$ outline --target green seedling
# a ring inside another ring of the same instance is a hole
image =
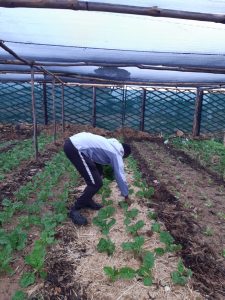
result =
[[[139,212],[139,210],[135,208],[134,208],[130,210],[125,210],[125,218],[124,223],[125,225],[129,225],[130,224],[132,219],[136,218]]]
[[[113,218],[110,219],[111,220],[106,220],[108,219],[115,213],[115,208],[112,206],[107,206],[107,207],[100,209],[97,216],[93,218],[93,224],[101,228],[101,232],[104,234],[108,234],[110,229],[116,222],[117,221]]]
[[[127,205],[129,204],[124,201],[119,201],[118,203],[121,208],[126,212],[129,206]]]
[[[188,281],[188,280],[192,275],[192,271],[190,269],[186,268],[185,267],[181,259],[179,259],[178,263],[177,270],[171,273],[171,277],[174,284],[181,285],[185,285]]]
[[[155,247],[154,251],[156,255],[161,256],[165,254],[165,249],[160,247],[156,248]]]
[[[147,215],[147,217],[151,220],[156,220],[157,218],[157,213],[153,211],[149,211]]]
[[[105,266],[103,269],[105,273],[110,279],[112,282],[116,281],[119,277],[119,270],[114,267],[113,268],[109,266]]]
[[[178,251],[182,249],[182,246],[179,244],[174,244],[174,239],[169,232],[163,231],[161,231],[160,234],[160,241],[164,243],[165,243],[166,246],[165,251],[168,252],[174,252]]]
[[[29,255],[25,256],[25,260],[26,264],[30,265],[34,270],[37,273],[42,277],[40,278],[44,278],[46,277],[46,273],[44,270],[44,263],[46,254],[46,250],[44,245],[43,244],[40,240],[36,240],[33,249]]]
[[[27,241],[27,235],[25,232],[24,233],[20,227],[16,227],[15,229],[10,232],[5,232],[2,228],[0,231],[0,245],[4,246],[5,248],[8,244],[12,250],[20,250],[24,249],[25,246]]]
[[[5,247],[1,247],[0,245],[0,274],[5,274],[3,273],[12,274],[13,272],[13,271],[10,265],[10,261],[11,262],[13,258],[12,257],[12,249],[10,245],[8,243]]]
[[[101,232],[105,235],[107,235],[109,233],[110,229],[116,222],[117,221],[113,218],[112,218],[109,220],[105,219],[101,219],[98,217],[94,217],[93,220],[93,224],[99,227],[100,227]]]
[[[115,250],[115,245],[108,237],[107,239],[101,238],[98,243],[97,248],[98,252],[103,253],[101,252],[106,252],[109,256],[112,255]]]
[[[160,224],[156,222],[152,224],[151,229],[154,233],[155,232],[160,233],[161,229],[160,231]]]
[[[138,230],[139,230],[144,227],[145,224],[143,220],[139,220],[138,222],[133,225],[127,226],[127,231],[133,235],[137,235]]]
[[[142,198],[149,199],[153,196],[155,191],[154,188],[155,187],[142,187],[142,189],[136,193],[136,196]]]
[[[122,279],[133,279],[135,277],[136,273],[137,272],[133,269],[129,267],[123,267],[119,269],[117,269],[114,267],[105,266],[103,270],[104,270],[105,274],[110,278],[110,280],[114,282],[116,280],[121,278]]]
[[[155,258],[154,259],[154,254],[151,252],[147,251],[144,255],[143,257],[143,261],[141,266],[138,270],[138,275],[142,277],[143,278],[143,282],[145,286],[149,286],[152,285],[152,276],[151,271],[154,266]]]
[[[25,288],[35,283],[35,276],[34,272],[27,272],[23,273],[21,278],[20,279],[19,283],[22,288]]]
[[[12,300],[26,300],[27,298],[26,294],[22,291],[21,290],[17,290],[14,294],[12,298]]]
[[[122,245],[121,244],[123,250],[128,251],[132,251],[136,254],[134,255],[139,255],[142,251],[142,247],[144,244],[145,240],[143,236],[137,236],[139,237],[135,237],[133,242],[123,242]]]
[[[136,270],[133,269],[129,267],[123,267],[119,269],[119,278],[127,280],[133,279],[136,275]]]

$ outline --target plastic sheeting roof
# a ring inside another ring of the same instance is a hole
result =
[[[0,8],[0,38],[6,46],[22,58],[29,61],[34,61],[67,82],[85,82],[135,84],[169,83],[178,84],[183,83],[192,85],[199,84],[225,84],[225,25],[216,23],[133,15],[98,12],[28,8]],[[220,14],[224,13],[225,1],[215,1],[204,0],[183,2],[179,1],[108,1],[104,0],[104,3],[135,5],[146,7],[153,6],[169,9],[177,9],[195,12],[202,12]],[[18,65],[19,60],[0,47],[0,81],[11,80],[29,80],[30,67]],[[34,79],[42,80],[41,69],[36,69],[37,74]]]

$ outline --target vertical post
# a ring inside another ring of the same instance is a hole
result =
[[[126,94],[126,87],[123,87],[123,91],[122,104],[122,127],[124,127],[125,121],[125,108]]]
[[[62,99],[62,112],[61,110],[62,116],[62,131],[64,134],[65,128],[65,120],[64,105],[64,86],[62,83],[62,87],[61,85],[62,89],[61,97],[62,95],[61,101]]]
[[[44,121],[44,125],[48,125],[48,120],[47,105],[47,91],[46,82],[44,82],[43,85],[43,105]]]
[[[203,95],[203,90],[202,90],[198,88],[197,89],[196,95],[195,110],[193,122],[193,129],[192,131],[193,137],[198,136],[199,136],[200,132],[201,120],[202,109]]]
[[[36,104],[35,100],[34,85],[34,69],[32,65],[31,70],[31,89],[32,103],[32,107],[33,125],[33,138],[34,148],[35,156],[35,160],[37,160],[38,156],[38,151],[37,134],[37,128],[36,111]]]
[[[140,131],[144,131],[145,115],[146,98],[146,89],[143,89],[142,99],[141,108],[141,112],[140,127]]]
[[[54,134],[53,132],[54,138],[54,142],[56,142],[56,115],[55,100],[55,79],[53,76],[52,87],[52,94],[53,104],[52,108],[53,114],[53,120]]]
[[[93,86],[93,90],[92,105],[92,126],[95,127],[96,127],[96,87]]]

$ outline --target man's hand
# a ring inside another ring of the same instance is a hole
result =
[[[132,202],[130,198],[128,197],[130,196],[125,196],[125,201],[128,205],[129,207],[132,203]]]

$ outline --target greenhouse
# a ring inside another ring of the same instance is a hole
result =
[[[0,0],[0,230],[0,300],[37,299],[93,300],[176,299],[224,299],[225,295],[225,56],[225,1],[207,0],[185,1],[145,0],[124,0],[84,1],[72,0],[12,1]],[[89,194],[90,199],[83,200]]]

